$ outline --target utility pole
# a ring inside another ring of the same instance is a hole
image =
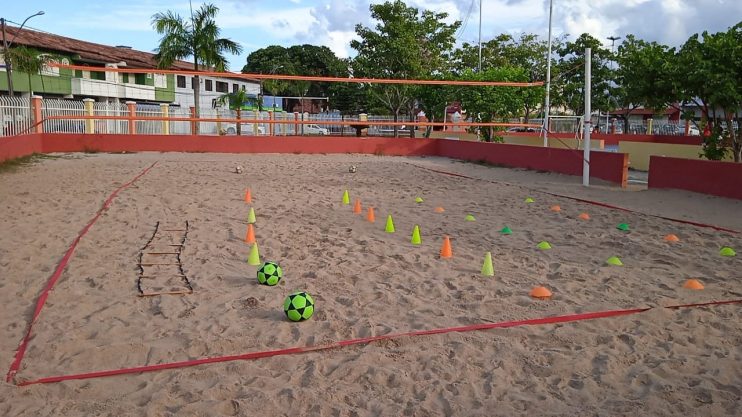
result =
[[[544,114],[543,128],[544,138],[543,146],[548,147],[549,118],[550,108],[550,95],[551,73],[552,38],[552,23],[553,1],[549,0],[549,13],[548,36],[547,68]]]
[[[612,64],[615,63],[614,52],[615,41],[621,39],[621,37],[619,36],[611,36],[607,37],[607,39],[612,41],[612,45],[611,52],[612,56],[611,59],[612,63],[611,68],[613,71],[616,67]],[[608,128],[609,124],[609,111],[606,111],[606,129],[605,133],[608,134],[609,132]],[[609,91],[609,100],[608,105],[610,108],[610,100],[611,98],[610,93],[610,89]]]
[[[478,65],[478,73],[481,73],[482,67],[482,35],[481,37],[482,29],[482,0],[480,0],[479,5],[479,38],[478,42],[479,44]]]
[[[8,44],[7,37],[5,29],[6,25],[6,21],[5,18],[0,18],[0,23],[2,27],[3,45],[3,56],[5,64],[7,81],[8,87],[9,96],[14,96],[14,92],[13,88],[12,79],[10,59],[7,53],[9,45]]]
[[[590,145],[592,125],[591,122],[591,48],[585,48],[585,96],[584,100],[585,106],[585,113],[583,117],[584,132],[583,137],[583,186],[589,186],[590,158]]]

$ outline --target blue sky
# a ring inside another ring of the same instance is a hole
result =
[[[354,34],[355,23],[370,25],[368,5],[379,1],[359,0],[213,0],[220,9],[217,21],[223,31],[222,35],[240,43],[244,50],[243,55],[230,57],[231,70],[239,71],[251,51],[274,44],[286,46],[305,43],[328,46],[340,57],[354,54],[348,45]],[[587,31],[610,45],[607,36],[623,36],[632,33],[644,39],[657,41],[674,46],[681,44],[692,34],[706,30],[713,32],[724,30],[742,20],[742,0],[554,0],[554,33],[575,36]],[[46,13],[28,21],[27,27],[79,39],[109,45],[127,45],[139,50],[150,51],[157,47],[159,36],[152,30],[151,17],[156,12],[172,10],[185,16],[189,14],[189,0],[166,1],[162,0],[129,0],[125,2],[65,2],[42,0],[24,2],[5,0],[0,15],[10,21],[19,23],[41,9]],[[514,33],[531,32],[546,36],[548,24],[548,0],[482,0],[482,37],[484,41],[502,32]],[[479,24],[479,0],[408,0],[406,4],[440,12],[448,12],[452,18],[466,23],[457,35],[459,42],[477,43]],[[201,2],[193,1],[194,8],[200,7]]]

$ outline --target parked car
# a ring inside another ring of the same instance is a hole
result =
[[[303,130],[303,134],[308,135],[326,135],[330,134],[328,129],[315,124],[307,124],[309,125],[304,125]],[[301,126],[298,128],[301,129]]]
[[[696,125],[692,124],[689,127],[688,135],[691,136],[700,136],[700,131],[698,127]]]
[[[241,135],[254,135],[253,130],[254,123],[241,123]],[[235,135],[237,131],[236,128],[236,124],[232,123],[226,123],[222,128],[226,135]],[[258,135],[265,135],[265,127],[258,125]]]
[[[534,128],[528,127],[511,127],[506,130],[508,132],[537,132],[538,130]]]

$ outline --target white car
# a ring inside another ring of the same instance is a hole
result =
[[[226,135],[235,135],[237,131],[236,128],[236,124],[232,123],[226,123],[222,125],[222,129]],[[254,123],[241,123],[241,135],[253,135],[253,129]],[[258,126],[258,135],[265,135],[265,128],[262,126]]]
[[[328,129],[315,124],[309,124],[303,126],[303,134],[308,135],[326,135],[330,134]],[[301,126],[298,128],[302,129]]]

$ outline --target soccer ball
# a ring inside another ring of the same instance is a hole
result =
[[[357,167],[355,165],[351,165],[349,168],[349,172],[352,173],[356,173],[357,171]]]
[[[242,173],[243,169],[244,168],[240,165],[239,165],[235,167],[235,173],[240,174]]]
[[[260,266],[257,272],[257,278],[259,283],[264,285],[273,286],[277,285],[282,277],[282,269],[277,263],[273,262],[267,261]]]
[[[311,296],[305,292],[295,292],[287,297],[284,302],[284,311],[288,319],[295,322],[306,320],[312,317],[314,309],[314,302]]]

